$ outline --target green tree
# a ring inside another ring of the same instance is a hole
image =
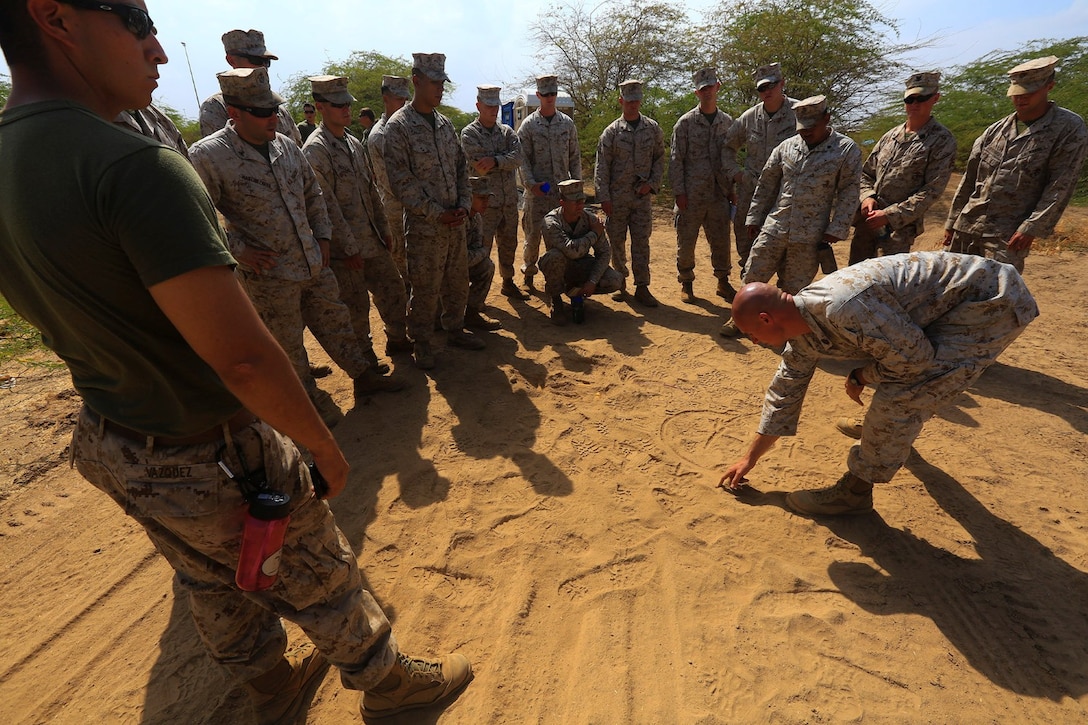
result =
[[[708,39],[704,55],[716,62],[723,85],[719,100],[723,106],[739,110],[758,101],[754,93],[752,73],[759,66],[776,61],[781,63],[789,94],[796,98],[825,94],[838,126],[849,128],[867,116],[867,110],[882,99],[888,88],[908,73],[904,60],[907,54],[929,44],[927,40],[911,43],[898,43],[898,25],[865,0],[725,0],[708,15],[701,36]]]
[[[555,72],[559,77],[560,87],[570,93],[575,107],[572,115],[577,122],[585,177],[590,178],[597,141],[604,128],[619,116],[618,85],[625,80],[638,79],[646,83],[642,112],[661,123],[667,139],[678,115],[694,104],[689,85],[694,48],[689,39],[690,20],[682,5],[646,0],[606,0],[591,8],[580,2],[576,4],[556,3],[540,13],[530,28],[530,33],[540,52],[540,72]]]
[[[594,108],[602,102],[614,106],[619,84],[628,79],[641,79],[649,87],[676,91],[684,85],[684,69],[689,63],[690,45],[681,39],[687,38],[688,17],[681,5],[643,0],[605,0],[591,9],[582,4],[556,3],[541,12],[530,27],[530,32],[541,53],[541,71],[550,70],[559,76],[561,86],[570,93],[575,105],[575,115],[600,112]]]
[[[175,108],[164,103],[154,101],[154,105],[173,122],[180,132],[187,146],[190,146],[201,138],[199,123],[198,119],[193,119],[186,116]]]
[[[10,77],[0,74],[0,108],[2,108],[6,103],[11,91]]]

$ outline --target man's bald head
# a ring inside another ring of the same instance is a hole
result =
[[[738,291],[732,305],[732,317],[737,327],[746,335],[760,343],[776,346],[810,331],[807,324],[799,313],[791,295],[767,283],[756,282],[747,284]]]
[[[738,327],[747,333],[749,328],[757,321],[761,312],[776,312],[782,309],[786,303],[784,293],[776,287],[762,282],[753,282],[744,286],[738,291],[732,304],[732,316]]]

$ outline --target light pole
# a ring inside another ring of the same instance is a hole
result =
[[[195,81],[195,77],[193,73],[187,49],[187,45],[183,40],[181,43],[186,59],[193,87],[197,111],[199,113],[201,103]]]

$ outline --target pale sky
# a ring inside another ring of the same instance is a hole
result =
[[[354,50],[373,51],[410,60],[412,52],[444,52],[447,57],[447,72],[459,88],[445,102],[467,111],[474,110],[475,86],[487,83],[515,89],[523,79],[551,69],[539,67],[527,28],[551,3],[547,0],[401,0],[382,2],[365,0],[145,0],[170,60],[161,70],[162,77],[155,98],[194,118],[198,112],[197,96],[202,99],[219,89],[214,74],[226,68],[220,37],[225,30],[256,28],[264,32],[269,50],[280,57],[269,69],[274,88],[282,87],[295,73],[316,74],[326,62],[345,60]],[[1088,0],[971,0],[875,0],[876,8],[900,22],[900,43],[939,34],[942,40],[913,60],[917,69],[944,68],[969,62],[995,49],[1013,50],[1031,39],[1088,36]],[[697,17],[704,8],[716,6],[715,0],[688,0],[685,4]],[[186,44],[197,91],[195,96],[182,42]],[[0,60],[0,73],[8,74],[6,66]]]

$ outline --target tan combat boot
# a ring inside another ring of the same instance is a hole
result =
[[[385,679],[372,689],[364,692],[361,701],[361,715],[368,721],[392,716],[408,710],[450,703],[471,680],[473,675],[471,665],[467,658],[458,654],[451,654],[436,660],[409,657],[399,653],[395,664]]]
[[[250,696],[259,725],[288,725],[305,720],[305,714],[316,691],[321,684],[330,664],[312,644],[306,643],[285,654],[283,659],[270,671],[249,681],[245,686]]]
[[[869,513],[873,510],[872,490],[874,485],[847,471],[833,486],[825,488],[792,492],[786,496],[786,504],[795,512],[807,515],[849,515]]]

